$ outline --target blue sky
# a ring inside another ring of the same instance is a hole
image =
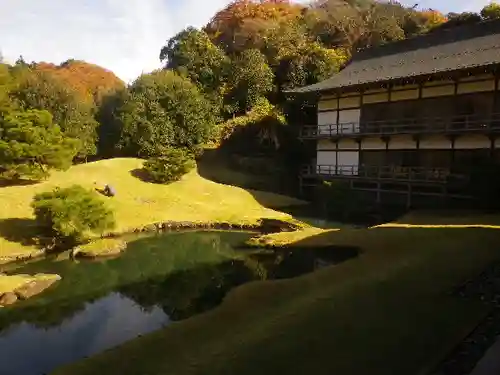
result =
[[[119,77],[128,82],[143,72],[148,72],[161,66],[158,57],[161,48],[167,39],[188,25],[203,26],[216,11],[224,7],[230,0],[0,0],[0,7],[2,14],[0,21],[0,49],[5,60],[13,62],[21,55],[28,61],[43,61],[59,63],[70,58],[80,59],[100,65],[115,72]],[[478,11],[491,0],[402,0],[403,4],[410,5],[418,3],[420,8],[434,8],[444,12],[455,11]]]

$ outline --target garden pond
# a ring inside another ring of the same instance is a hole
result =
[[[288,278],[301,275],[322,267],[338,263],[359,255],[356,248],[337,248],[262,250],[243,248],[242,244],[252,233],[220,232],[179,232],[126,238],[129,242],[126,251],[118,258],[94,260],[72,260],[60,256],[52,256],[35,262],[23,264],[5,273],[57,273],[63,279],[38,296],[18,303],[14,306],[0,309],[0,375],[33,375],[46,374],[58,367],[98,353],[144,334],[164,327],[172,322],[182,320],[216,307],[231,289],[250,281]]]

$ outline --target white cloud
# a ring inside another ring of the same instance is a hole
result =
[[[13,62],[21,55],[28,61],[45,61],[59,63],[69,58],[82,59],[108,68],[126,81],[134,79],[143,71],[147,72],[160,67],[159,52],[167,39],[188,25],[202,26],[220,9],[224,7],[230,0],[88,0],[84,1],[68,0],[0,0],[0,7],[2,14],[0,21],[0,49],[5,59]],[[478,10],[490,1],[486,0],[467,1],[463,0],[421,0],[418,7],[429,8],[433,7],[446,11]],[[403,0],[408,5],[414,5],[411,0]]]
[[[419,9],[436,9],[446,13],[452,12],[478,11],[484,6],[491,2],[491,0],[404,0],[400,3],[410,6],[417,4]]]
[[[160,67],[159,53],[166,40],[187,25],[202,26],[219,9],[226,5],[227,0],[206,1],[194,0],[171,2],[164,0],[95,0],[79,1],[57,0],[0,0],[0,7],[3,13],[0,22],[0,49],[6,61],[14,61],[21,55],[28,61],[46,61],[59,63],[69,58],[82,59],[105,67],[112,70],[125,81],[131,81],[143,71],[149,71]]]

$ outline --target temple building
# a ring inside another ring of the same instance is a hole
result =
[[[471,200],[470,187],[471,172],[500,161],[500,99],[499,95],[500,59],[500,19],[435,31],[428,34],[363,50],[357,53],[343,69],[327,80],[291,91],[290,95],[313,96],[317,101],[317,124],[303,124],[300,136],[303,142],[316,142],[316,156],[302,170],[300,178],[302,189],[315,185],[322,180],[343,180],[353,189],[366,192],[376,201],[397,200],[409,206],[423,200]]]

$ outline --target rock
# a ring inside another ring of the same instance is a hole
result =
[[[228,230],[231,229],[231,225],[228,223],[219,223],[219,225],[218,225],[220,229],[224,230]]]
[[[142,228],[142,231],[145,232],[151,232],[156,231],[156,227],[155,224],[149,224],[151,225],[147,225]]]
[[[261,223],[261,227],[262,231],[266,233],[289,232],[299,229],[299,226],[295,224],[275,219],[269,219],[265,218],[267,219],[262,219]]]
[[[53,284],[57,281],[60,280],[60,276],[56,276],[51,278],[45,279],[34,280],[14,290],[14,293],[21,299],[27,299],[42,292]],[[35,275],[38,276],[40,275]]]
[[[14,303],[18,300],[18,298],[16,294],[12,292],[7,292],[0,296],[0,304],[1,306],[5,306],[10,305]]]

